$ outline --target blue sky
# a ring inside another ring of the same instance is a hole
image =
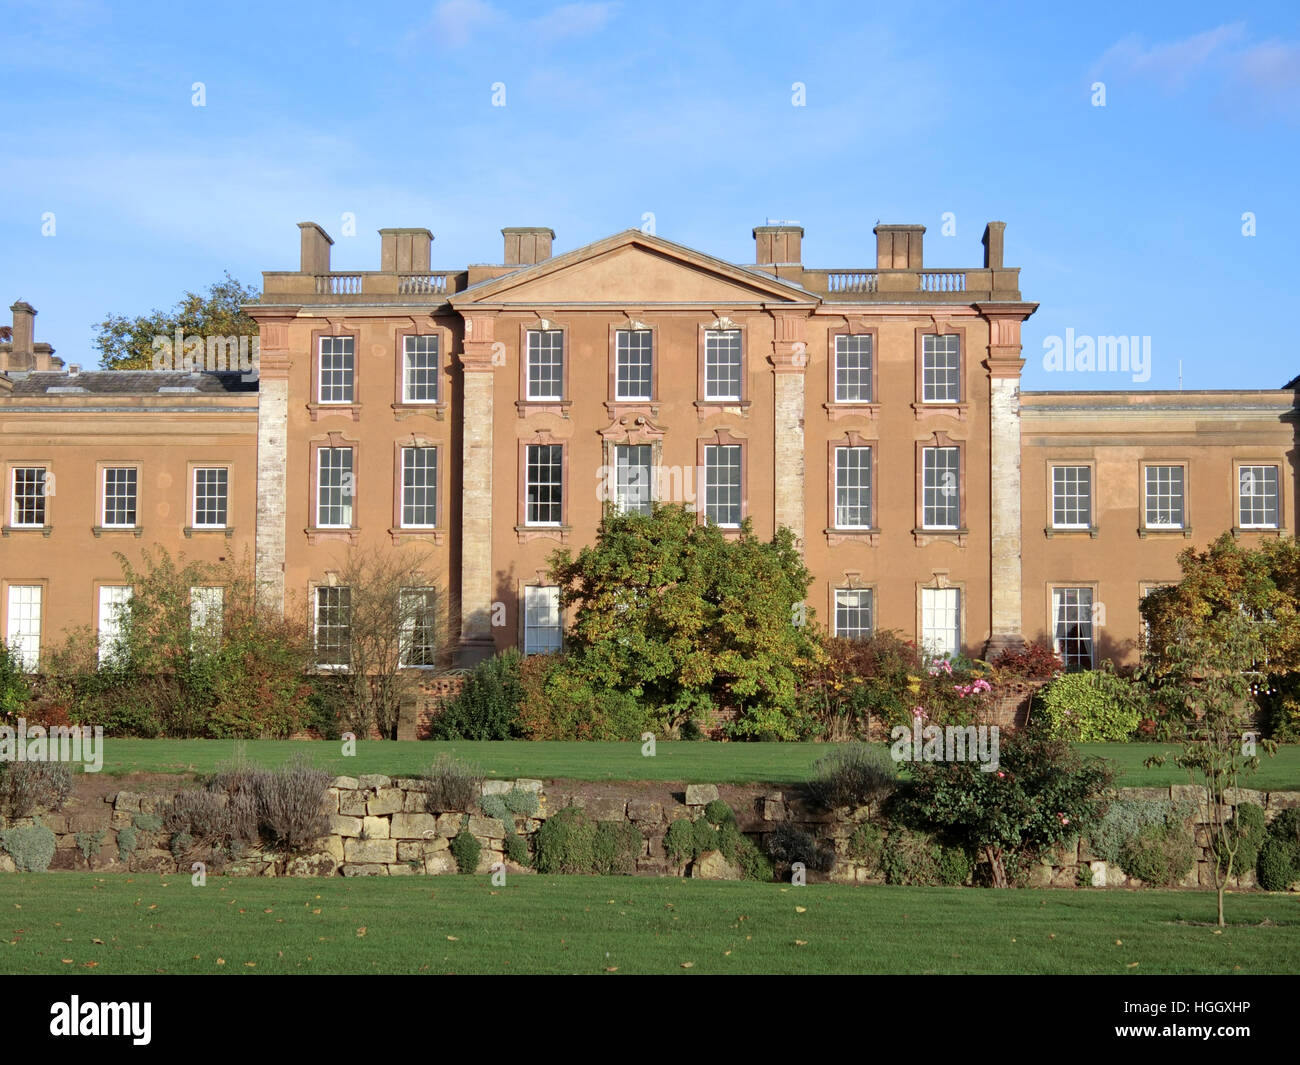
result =
[[[876,221],[927,224],[926,266],[978,266],[985,221],[1005,220],[1007,264],[1020,266],[1023,293],[1042,306],[1025,328],[1026,388],[1177,388],[1180,359],[1185,388],[1278,387],[1300,371],[1288,321],[1296,304],[1300,109],[1300,7],[1294,4],[1110,4],[536,3],[460,0],[421,4],[183,4],[42,0],[0,4],[7,30],[1,76],[0,302],[24,298],[38,308],[37,334],[67,360],[93,365],[92,326],[108,312],[139,314],[219,278],[224,270],[255,284],[264,270],[296,268],[299,220],[317,220],[335,237],[334,268],[376,268],[379,227],[426,226],[435,233],[435,268],[499,260],[502,225],[551,225],[563,251],[654,217],[657,234],[737,262],[753,261],[752,226],[774,217],[803,223],[805,264],[826,267],[872,266]],[[1080,335],[1151,336],[1151,379],[1136,387],[1126,374],[1045,372],[1044,339],[1069,329]],[[192,83],[204,82],[207,105],[192,107]],[[343,213],[355,214],[357,236],[341,236]],[[806,106],[792,106],[794,82],[806,85]],[[1105,107],[1093,106],[1093,83],[1105,83]],[[496,82],[505,83],[505,107],[491,106]],[[955,216],[956,235],[942,236],[945,211]],[[1254,213],[1255,236],[1242,235],[1244,213]]]

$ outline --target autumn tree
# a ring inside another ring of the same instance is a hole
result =
[[[565,640],[572,667],[592,684],[629,691],[650,711],[650,719],[672,732],[719,706],[734,706],[739,713],[732,731],[740,736],[791,738],[800,732],[795,721],[799,675],[821,655],[804,602],[811,579],[788,529],[781,529],[770,542],[756,537],[748,520],[732,535],[679,505],[661,505],[649,515],[609,513],[603,522],[595,543],[574,557],[564,548],[550,557],[552,577],[561,588],[562,606],[576,610]]]
[[[184,336],[219,337],[257,337],[257,323],[243,311],[242,305],[259,301],[259,291],[254,287],[247,287],[226,272],[222,280],[211,284],[205,292],[187,291],[170,310],[155,310],[135,317],[111,314],[96,326],[95,345],[100,350],[102,367],[110,370],[149,369],[153,366],[156,337],[172,338],[179,329]]]

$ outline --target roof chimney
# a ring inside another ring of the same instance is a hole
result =
[[[801,243],[804,232],[802,227],[793,223],[770,223],[763,226],[755,227],[752,232],[756,246],[756,266],[801,266]]]
[[[877,224],[873,230],[877,238],[877,270],[921,270],[923,265],[923,237],[926,227],[922,225]]]
[[[993,221],[988,223],[982,241],[985,250],[984,265],[986,269],[1002,270],[1004,263],[1004,240],[1005,222]]]
[[[29,356],[33,355],[34,339],[34,319],[37,313],[31,305],[21,300],[11,305],[12,319],[12,354],[16,355]]]
[[[426,228],[392,228],[379,230],[381,238],[381,271],[407,274],[428,273],[430,269],[432,233]]]
[[[301,231],[301,259],[300,272],[306,274],[325,274],[330,272],[330,249],[333,241],[321,226],[313,222],[298,223]]]
[[[546,227],[508,227],[501,230],[504,240],[504,266],[524,266],[537,264],[551,258],[554,231]]]

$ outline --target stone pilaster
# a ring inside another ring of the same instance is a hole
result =
[[[787,527],[794,532],[798,548],[802,551],[806,533],[805,478],[805,374],[808,358],[804,332],[805,319],[803,315],[776,313],[774,317],[774,335],[772,361],[774,373],[774,520],[776,528]]]
[[[259,596],[266,606],[283,614],[285,601],[286,517],[289,377],[292,367],[287,330],[292,316],[269,317],[255,313],[259,326],[258,429],[255,549],[255,576]]]
[[[986,363],[990,384],[990,504],[991,573],[990,636],[985,649],[985,658],[991,658],[1002,650],[1023,648],[1022,612],[1021,432],[1019,406],[1020,375],[1025,363],[1021,357],[1020,326],[1036,309],[1036,304],[1012,303],[976,305],[989,324],[990,340]]]
[[[460,602],[461,622],[456,664],[466,668],[490,656],[494,650],[491,627],[495,572],[492,551],[493,529],[493,456],[494,350],[500,350],[493,341],[493,318],[484,316],[471,316],[467,318],[464,348],[460,360],[463,372],[462,541]]]

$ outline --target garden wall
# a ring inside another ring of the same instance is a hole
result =
[[[679,792],[674,785],[648,782],[594,783],[521,779],[485,782],[484,795],[505,794],[513,788],[538,794],[536,815],[514,817],[512,831],[528,838],[548,816],[571,804],[583,807],[592,820],[631,822],[645,839],[634,867],[637,875],[736,878],[741,874],[716,851],[684,865],[671,863],[664,849],[664,838],[673,820],[700,818],[707,803],[718,797],[732,806],[739,830],[761,845],[780,822],[792,822],[835,851],[835,863],[826,878],[838,882],[879,883],[881,878],[868,866],[849,858],[849,841],[870,810],[821,811],[794,791],[761,786],[689,785]],[[383,876],[457,873],[449,842],[465,825],[482,845],[478,872],[487,873],[499,861],[513,874],[533,872],[504,859],[505,824],[497,819],[454,811],[428,812],[424,780],[365,775],[334,778],[324,803],[331,830],[310,853],[289,857],[277,853],[253,851],[222,870],[232,876]],[[121,791],[75,796],[63,810],[39,815],[40,821],[55,833],[56,851],[49,868],[190,874],[190,860],[175,858],[153,816],[169,800],[171,792]],[[1097,887],[1143,886],[1091,852],[1086,839],[1044,857],[1028,876],[1031,886],[1076,887],[1083,881]],[[1196,864],[1180,886],[1210,888],[1208,816],[1196,787],[1118,789],[1122,799],[1187,801],[1201,808],[1195,818]],[[1239,791],[1230,795],[1232,806],[1246,801],[1263,807],[1269,820],[1283,809],[1300,806],[1300,792]],[[14,859],[0,851],[0,872],[15,872]],[[1251,869],[1234,885],[1242,889],[1255,886]],[[33,823],[31,818],[8,822],[5,828]]]

